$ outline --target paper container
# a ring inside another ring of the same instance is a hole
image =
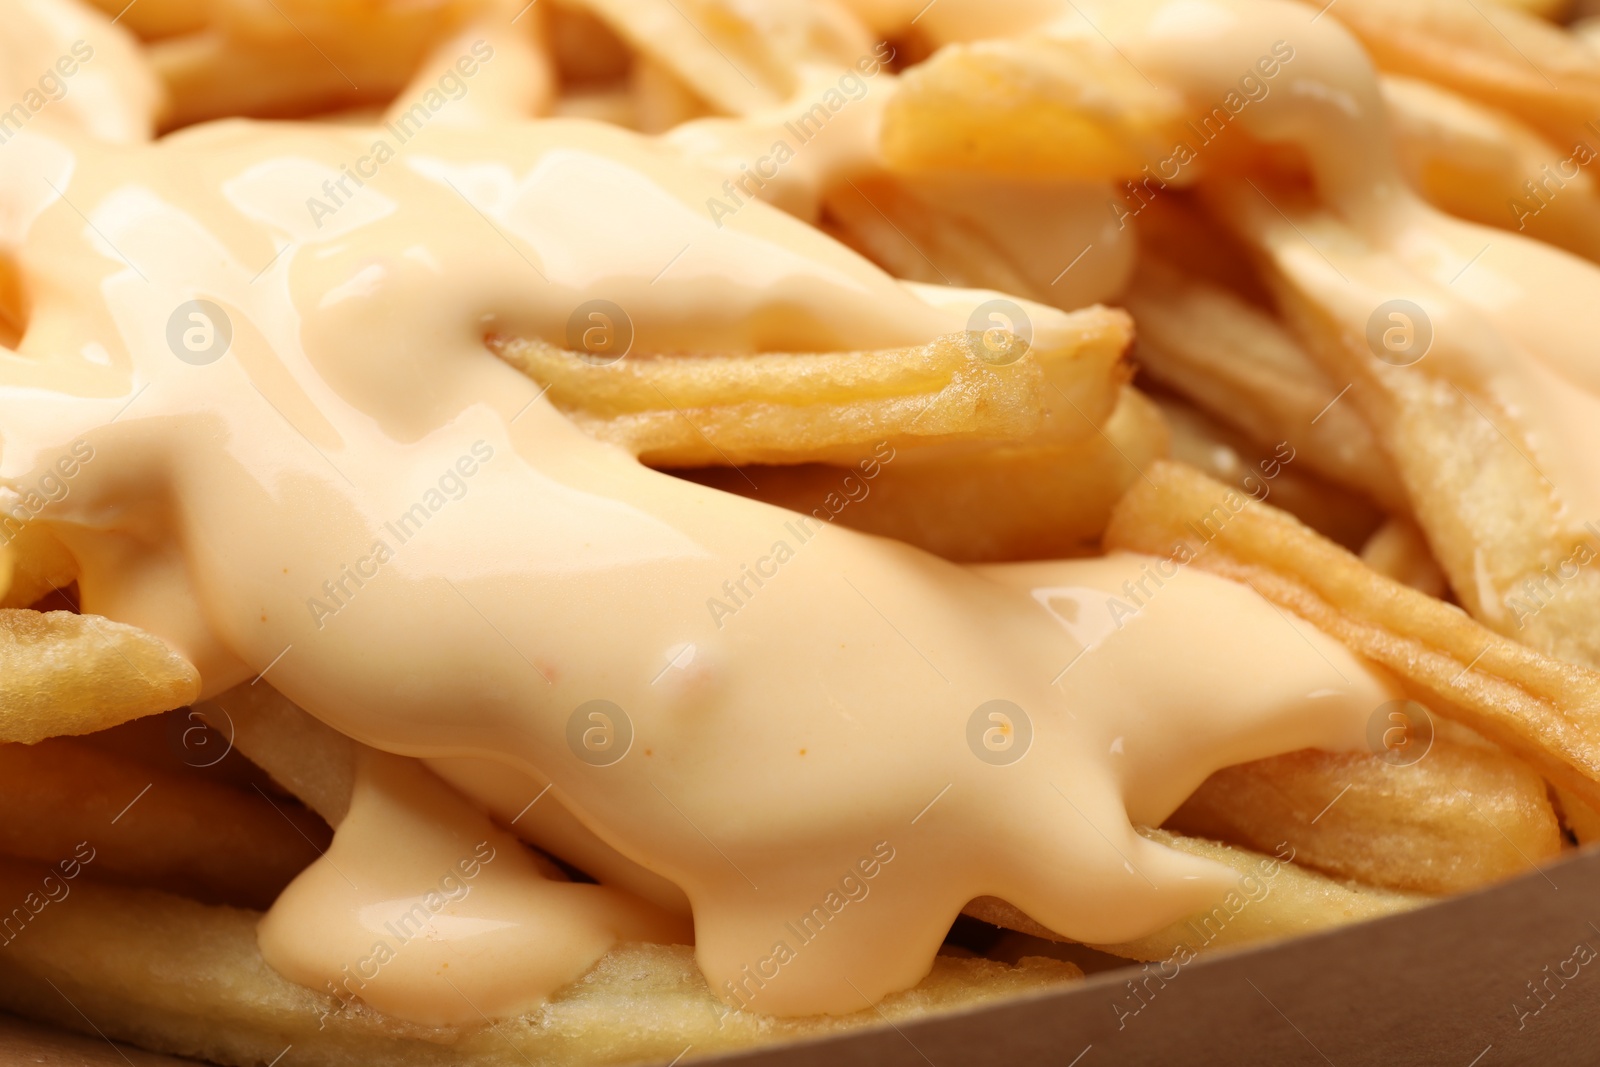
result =
[[[1221,954],[1194,962],[1164,985],[1152,978],[1140,1009],[1126,983],[1144,973],[1136,967],[1097,974],[1070,988],[972,1011],[806,1043],[758,1050],[708,1061],[744,1067],[962,1067],[966,1065],[1089,1067],[1151,1064],[1288,1065],[1501,1067],[1508,1064],[1589,1065],[1600,1063],[1600,853],[1600,848],[1583,850],[1536,873],[1415,912],[1275,945]],[[0,1019],[0,1066],[29,1063],[124,1067],[128,1062],[107,1041],[55,1034]],[[130,1053],[134,1067],[153,1067],[187,1062]]]

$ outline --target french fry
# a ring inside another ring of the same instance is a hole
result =
[[[1593,260],[1600,260],[1600,189],[1580,163],[1594,155],[1573,157],[1573,145],[1558,146],[1506,113],[1482,105],[1430,83],[1391,74],[1381,80],[1399,159],[1412,185],[1436,207],[1466,219],[1530,235]]]
[[[1266,449],[1216,420],[1186,402],[1167,395],[1156,395],[1155,400],[1172,435],[1170,456],[1260,500],[1272,501],[1336,543],[1350,547],[1364,544],[1383,520],[1380,512],[1366,498],[1335,486],[1295,465],[1301,456],[1286,440]]]
[[[1332,753],[1307,750],[1229,768],[1213,774],[1165,824],[1173,830],[1268,852],[1285,840],[1293,846],[1297,863],[1367,885],[1437,894],[1460,892],[1514,876],[1558,855],[1561,847],[1560,829],[1543,779],[1523,763],[1486,744],[1459,743],[1436,735],[1419,761],[1399,766],[1370,753]]]
[[[243,684],[198,705],[196,709],[212,728],[232,736],[238,750],[333,826],[337,826],[348,812],[355,779],[356,742],[309,715],[266,684]]]
[[[1116,50],[1098,41],[1031,38],[950,45],[905,73],[883,116],[880,144],[884,160],[892,171],[910,174],[934,172],[1097,181],[1131,178],[1172,147],[1170,132],[1182,122],[1182,97],[1148,83]]]
[[[866,532],[895,538],[961,562],[992,562],[1092,554],[1113,505],[1146,464],[1166,454],[1168,434],[1157,408],[1135,390],[1124,386],[1121,401],[1103,427],[1097,427],[1069,408],[1059,416],[1088,429],[1063,442],[1043,436],[1038,440],[958,450],[932,449],[893,455],[887,462],[865,461],[852,469],[828,465],[754,468],[744,473],[713,469],[689,473],[696,480]]]
[[[90,733],[131,719],[187,705],[198,696],[200,680],[195,669],[158,639],[130,626],[100,617],[60,611],[45,613],[22,609],[0,609],[0,742],[37,743],[45,738]]]
[[[938,217],[910,191],[907,183],[886,175],[865,175],[827,191],[824,202],[828,215],[830,233],[897,277],[914,281],[993,289],[1039,300],[1041,293],[1004,254],[988,232],[956,218]]]
[[[1373,572],[1347,551],[1322,538],[1285,513],[1254,502],[1182,464],[1158,460],[1115,508],[1105,539],[1106,548],[1191,558],[1193,564],[1242,582],[1397,675],[1415,700],[1488,738],[1589,803],[1600,803],[1600,672],[1549,657],[1488,630],[1456,608]]]
[[[1343,0],[1326,8],[1328,14],[1352,30],[1381,70],[1424,79],[1510,113],[1564,145],[1597,136],[1586,126],[1600,111],[1600,56],[1570,33],[1512,5],[1462,3],[1455,0],[1410,0],[1404,4],[1380,0]],[[1303,0],[1314,8],[1322,8],[1321,0]]]
[[[1268,449],[1286,441],[1308,468],[1339,486],[1364,494],[1389,510],[1407,511],[1407,499],[1387,455],[1353,405],[1340,398],[1341,388],[1271,315],[1224,289],[1184,273],[1155,257],[1144,256],[1122,301],[1135,318],[1139,336],[1135,359],[1153,379],[1185,396],[1206,411]]]
[[[209,11],[205,29],[156,41],[146,51],[167,89],[171,104],[164,121],[168,129],[214,118],[239,115],[267,117],[300,116],[357,105],[385,103],[404,88],[440,39],[447,39],[485,6],[478,0],[443,0],[430,4],[370,3],[357,0],[276,0],[269,4],[219,3]]]
[[[823,197],[826,230],[899,278],[923,282],[992,289],[1070,310],[1111,299],[1122,290],[1133,270],[1136,250],[1131,233],[1115,239],[1102,236],[1086,242],[1084,233],[1100,231],[1116,198],[1106,183],[1030,181],[998,176],[866,174],[831,185]]]
[[[1380,254],[1344,221],[1285,190],[1277,190],[1270,203],[1258,190],[1234,189],[1218,193],[1216,202],[1238,232],[1254,241],[1285,317],[1319,362],[1351,383],[1349,402],[1361,411],[1402,478],[1411,509],[1460,602],[1483,623],[1544,652],[1580,663],[1600,665],[1600,573],[1576,563],[1594,556],[1594,538],[1564,498],[1582,489],[1579,474],[1562,468],[1558,486],[1530,456],[1529,434],[1536,426],[1495,375],[1469,370],[1512,359],[1537,368],[1540,358],[1480,321],[1467,303],[1434,305],[1433,335],[1425,362],[1411,367],[1376,358],[1364,335],[1380,293],[1421,292],[1429,282]],[[1563,571],[1558,588],[1550,589],[1551,571]]]
[[[0,744],[0,854],[47,863],[71,856],[81,841],[94,853],[92,868],[101,877],[156,887],[204,901],[264,907],[329,843],[326,825],[294,804],[281,804],[191,775],[160,770],[119,758],[75,739],[55,738],[32,746]]]
[[[695,94],[723,114],[742,115],[782,105],[800,85],[805,66],[849,67],[872,50],[872,42],[859,24],[834,3],[803,0],[778,0],[754,6],[729,0],[574,0],[574,5],[594,14],[638,53],[662,65]]]
[[[1217,862],[1239,873],[1239,882],[1212,908],[1139,939],[1118,944],[1090,946],[1114,955],[1146,961],[1302,935],[1410,910],[1428,903],[1432,898],[1425,895],[1344,883],[1296,865],[1291,845],[1275,848],[1272,856],[1159,829],[1140,828],[1141,835],[1179,851]],[[1006,902],[990,897],[971,901],[964,913],[986,922],[1049,940],[1064,940]]]
[[[1094,418],[1114,405],[1120,355],[1131,333],[1125,315],[1108,309],[1092,308],[1073,313],[1054,350],[1038,344],[1011,364],[995,365],[973,357],[976,335],[955,334],[919,347],[887,351],[803,355],[767,354],[744,356],[632,356],[607,366],[595,366],[580,355],[536,340],[492,338],[489,345],[501,358],[549,388],[549,399],[592,435],[629,449],[650,465],[672,467],[800,462],[838,458],[852,463],[881,441],[897,446],[967,441],[1019,441],[1043,429],[1045,406],[1056,401],[1057,389]]]
[[[76,561],[62,544],[42,524],[32,523],[21,526],[5,543],[11,563],[10,584],[0,595],[0,609],[30,607],[52,593],[64,589],[76,579],[78,571]],[[0,527],[0,539],[11,533]]]
[[[587,974],[527,1017],[465,1028],[421,1027],[384,1016],[364,1006],[342,1007],[329,995],[292,983],[267,967],[256,945],[257,912],[195,903],[161,892],[103,886],[83,877],[69,883],[71,894],[34,912],[0,953],[0,1002],[29,1016],[80,1030],[88,1017],[106,1036],[182,1055],[231,1064],[268,1063],[292,1043],[297,1063],[310,1066],[358,1063],[493,1065],[516,1063],[605,1065],[670,1060],[690,1045],[701,1055],[776,1040],[792,1040],[964,1008],[1077,980],[1082,972],[1074,965],[1041,958],[1025,959],[1016,967],[979,959],[937,958],[932,973],[918,986],[853,1015],[780,1019],[727,1010],[706,986],[689,947],[627,944],[616,947]],[[0,917],[42,895],[43,868],[0,860]]]
[[[1423,532],[1411,519],[1397,515],[1388,519],[1360,549],[1362,562],[1377,572],[1437,599],[1443,599],[1448,591],[1445,575],[1432,555]]]

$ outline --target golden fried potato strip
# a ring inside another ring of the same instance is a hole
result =
[[[1447,579],[1431,552],[1424,533],[1413,520],[1403,516],[1392,516],[1377,529],[1360,549],[1361,561],[1375,571],[1437,599],[1444,599],[1448,589]]]
[[[54,738],[32,746],[0,744],[0,854],[47,863],[71,856],[82,842],[94,859],[88,864],[97,876],[156,887],[204,901],[266,907],[329,843],[327,827],[293,803],[275,807],[267,797],[206,780],[196,775],[158,769],[118,757],[76,739]]]
[[[296,1063],[310,1067],[364,1063],[490,1067],[667,1062],[691,1044],[699,1054],[820,1035],[961,1008],[1048,988],[1082,978],[1077,966],[1041,958],[1024,959],[1017,967],[980,959],[939,958],[922,984],[851,1016],[783,1019],[726,1011],[705,985],[690,948],[633,944],[617,946],[586,975],[527,1017],[472,1028],[428,1028],[391,1019],[366,1008],[343,1009],[329,996],[287,981],[264,964],[256,944],[257,912],[199,904],[159,892],[107,887],[79,877],[65,902],[48,904],[22,922],[0,956],[0,1007],[71,1029],[84,1029],[87,1016],[109,1037],[217,1063],[243,1065],[269,1062],[292,1043]],[[38,889],[46,870],[0,860],[0,921]]]
[[[1600,803],[1600,673],[1546,656],[1488,630],[1456,608],[1373,572],[1347,551],[1317,535],[1283,511],[1258,503],[1182,464],[1158,460],[1117,506],[1105,537],[1106,547],[1189,559],[1198,566],[1246,584],[1397,675],[1418,701],[1495,741],[1556,783],[1591,803]]]
[[[996,365],[974,355],[985,350],[979,334],[954,334],[920,347],[870,352],[728,356],[631,356],[601,367],[584,355],[531,339],[490,339],[498,356],[545,386],[553,403],[593,436],[625,447],[653,466],[686,467],[756,463],[782,464],[834,459],[853,462],[884,441],[895,447],[966,441],[1018,441],[1036,434],[1045,424],[1044,409],[1063,395],[1092,419],[1101,418],[1115,405],[1121,355],[1131,338],[1131,325],[1123,312],[1096,307],[1073,313],[1058,349],[1035,346],[1008,364]]]
[[[692,479],[861,531],[891,537],[960,562],[992,562],[1077,556],[1093,553],[1115,503],[1145,465],[1167,453],[1168,432],[1155,405],[1131,387],[1123,387],[1117,408],[1099,428],[1055,395],[1051,421],[1067,424],[1059,438],[1048,432],[1015,444],[895,452],[891,447],[851,468],[822,464],[737,470],[713,469],[688,472]]]
[[[356,742],[303,711],[265,683],[243,684],[196,706],[196,710],[216,731],[233,738],[234,747],[333,826],[337,826],[348,812],[356,774]]]
[[[225,116],[291,117],[364,104],[384,103],[405,87],[431,51],[489,5],[482,0],[444,0],[423,4],[358,0],[277,0],[264,4],[240,0],[214,0],[205,12],[205,29],[156,41],[146,51],[168,91],[170,106],[164,121],[167,129]]]
[[[1389,510],[1409,510],[1405,493],[1387,455],[1353,405],[1334,402],[1341,390],[1275,317],[1223,288],[1185,272],[1157,256],[1145,254],[1122,301],[1134,317],[1138,332],[1136,360],[1152,379],[1184,395],[1214,417],[1234,427],[1266,449],[1286,441],[1308,468],[1335,484],[1366,495]]]
[[[1172,147],[1170,132],[1182,122],[1181,96],[1149,84],[1115,49],[1098,41],[1027,38],[950,45],[905,72],[883,115],[880,146],[889,169],[904,173],[946,172],[1096,180],[1131,178]]]
[[[1154,398],[1172,435],[1171,458],[1187,463],[1214,478],[1260,500],[1269,500],[1337,543],[1350,547],[1363,545],[1384,520],[1381,512],[1366,498],[1326,482],[1301,464],[1299,451],[1285,440],[1265,448],[1184,401],[1163,393]]]
[[[1212,775],[1165,824],[1176,831],[1267,851],[1284,841],[1293,843],[1298,864],[1377,887],[1441,894],[1459,892],[1524,873],[1561,852],[1560,828],[1543,779],[1527,765],[1486,744],[1463,744],[1437,736],[1419,762],[1401,766],[1369,753],[1335,753],[1307,750],[1224,769]]]
[[[1380,69],[1428,80],[1510,113],[1562,144],[1596,136],[1584,128],[1600,111],[1600,55],[1563,29],[1507,4],[1482,4],[1453,0],[1340,0],[1325,10],[1354,32]],[[1323,0],[1302,0],[1313,8],[1324,8]]]
[[[968,221],[933,211],[905,183],[885,174],[864,175],[827,191],[824,201],[828,216],[827,231],[898,278],[932,284],[938,283],[995,290],[1040,299],[1045,295],[1027,276],[1022,265],[1009,259],[992,231]]]
[[[1139,828],[1141,835],[1184,853],[1212,860],[1239,873],[1238,882],[1211,908],[1147,936],[1129,942],[1091,947],[1126,958],[1148,961],[1173,959],[1182,964],[1204,951],[1298,936],[1409,910],[1429,903],[1432,897],[1341,882],[1297,865],[1295,847],[1283,841],[1276,845],[1271,856],[1160,829]],[[1065,940],[1008,903],[989,896],[970,902],[964,913],[986,922],[1048,940]]]
[[[1596,556],[1596,537],[1562,498],[1565,491],[1530,460],[1530,415],[1492,375],[1462,373],[1479,360],[1500,358],[1497,335],[1463,326],[1437,335],[1424,364],[1400,367],[1374,357],[1362,331],[1377,293],[1404,291],[1416,281],[1337,217],[1281,189],[1270,204],[1258,191],[1233,190],[1216,198],[1238,232],[1254,241],[1284,315],[1321,364],[1351,384],[1347,400],[1362,411],[1403,480],[1414,515],[1461,603],[1484,624],[1546,653],[1600,667],[1600,572],[1585,565]],[[1328,269],[1336,258],[1342,264],[1340,281]],[[1552,590],[1552,573],[1562,579]]]
[[[1573,146],[1556,145],[1510,115],[1482,105],[1430,83],[1391,74],[1381,82],[1391,121],[1397,155],[1412,185],[1436,207],[1468,220],[1525,233],[1593,260],[1600,260],[1600,188],[1581,165],[1594,159],[1593,150],[1573,156]]]
[[[723,114],[745,114],[783,104],[801,86],[804,66],[849,67],[872,50],[872,43],[857,21],[830,0],[768,0],[760,4],[739,3],[735,0],[571,0],[572,5],[591,12],[642,56],[651,58]]]
[[[35,743],[49,737],[90,733],[132,719],[186,705],[198,697],[200,681],[197,670],[158,639],[135,628],[97,616],[79,615],[64,611],[44,613],[22,609],[4,609],[0,611],[0,742]]]
[[[7,550],[11,562],[10,583],[0,594],[0,608],[24,608],[32,606],[48,595],[69,585],[78,577],[77,562],[62,544],[42,525],[35,523],[21,526],[6,540],[10,531],[0,528],[0,546]]]

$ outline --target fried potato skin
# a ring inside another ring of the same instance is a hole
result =
[[[1411,765],[1397,765],[1369,753],[1335,753],[1307,750],[1228,768],[1213,774],[1165,825],[1188,835],[1227,841],[1266,852],[1285,840],[1293,845],[1296,862],[1331,875],[1377,887],[1440,894],[1465,891],[1527,871],[1561,851],[1560,829],[1543,779],[1523,763],[1491,747],[1460,744],[1436,737],[1423,759]]]
[[[196,669],[156,638],[133,627],[96,616],[60,611],[45,613],[22,609],[0,609],[0,742],[34,743],[49,737],[90,733],[131,719],[187,705],[199,695],[200,678]]]

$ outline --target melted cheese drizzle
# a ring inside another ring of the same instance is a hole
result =
[[[729,1005],[778,1014],[855,1011],[923,977],[952,919],[972,897],[998,895],[1064,935],[1104,944],[1148,933],[1214,899],[1228,875],[1138,837],[1131,823],[1158,824],[1214,769],[1302,747],[1355,748],[1395,685],[1335,642],[1231,582],[1138,557],[971,568],[667,477],[581,434],[481,342],[489,332],[563,342],[575,307],[601,297],[628,310],[638,350],[798,351],[911,345],[962,329],[979,293],[925,299],[786,214],[754,202],[716,226],[703,208],[723,182],[670,147],[600,125],[558,121],[427,126],[320,220],[306,206],[370,154],[379,130],[226,121],[121,149],[39,119],[0,150],[0,248],[17,263],[31,306],[20,351],[0,355],[0,479],[24,491],[81,437],[95,452],[44,516],[81,561],[83,608],[156,632],[200,667],[208,695],[259,676],[347,735],[393,754],[426,758],[486,808],[508,810],[518,780],[473,774],[474,759],[542,783],[587,835],[643,875],[632,889],[671,911],[675,886],[689,901],[700,967]],[[1250,114],[1254,133],[1307,146],[1324,194],[1372,234],[1396,217],[1418,263],[1468,229],[1399,207],[1370,69],[1344,32],[1306,7],[1252,0],[1153,0],[1085,8],[1140,68],[1207,107],[1279,38],[1296,44],[1295,85]],[[406,946],[372,986],[385,1009],[427,1022],[479,1022],[469,997],[508,1015],[540,1001],[618,938],[679,936],[670,917],[617,891],[549,883],[502,840],[481,892],[435,923],[428,945]],[[262,926],[263,952],[283,972],[318,987],[360,956],[385,902],[415,900],[489,831],[423,771],[370,762],[330,855],[303,875]],[[1576,342],[1570,318],[1530,310],[1574,307],[1595,274],[1573,260],[1494,234],[1539,284],[1483,292],[1481,310],[1532,344]],[[227,354],[202,366],[177,358],[168,342],[175,308],[195,298],[222,306],[233,329]],[[943,0],[922,21],[953,40],[980,32],[960,19],[996,7]],[[761,559],[764,579],[719,627],[706,603]],[[1017,4],[1014,28],[1086,33],[1053,4]],[[595,725],[631,734],[624,756],[601,767],[580,740]],[[879,28],[908,22],[918,5],[875,4]]]

